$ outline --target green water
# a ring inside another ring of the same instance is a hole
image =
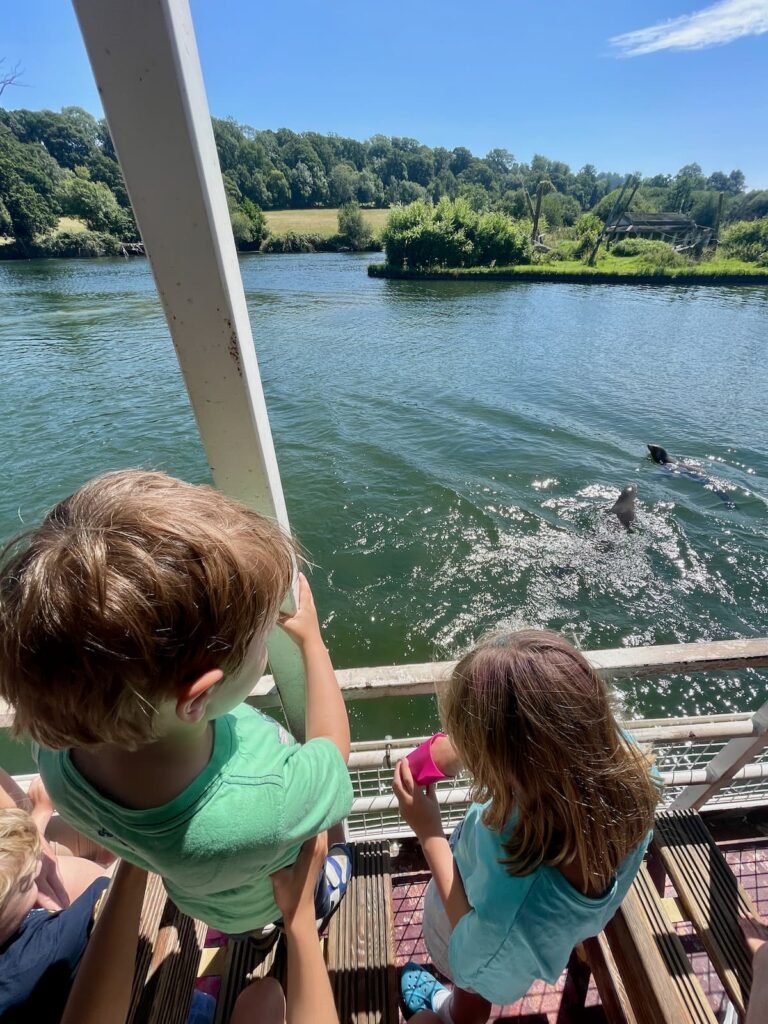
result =
[[[499,621],[562,628],[585,648],[764,635],[768,632],[768,289],[391,282],[366,278],[366,255],[244,256],[241,265],[291,521],[315,566],[312,579],[330,648],[339,667],[447,658]],[[97,471],[132,465],[161,468],[198,482],[208,480],[207,467],[146,261],[0,263],[0,349],[2,356],[0,536],[35,522],[45,508]],[[752,708],[765,698],[766,677],[753,673],[623,683],[628,710],[649,714],[703,713]],[[419,731],[431,720],[432,706],[423,700],[362,703],[352,711],[356,736]],[[644,457],[647,440],[699,462],[731,493],[734,509],[696,481],[668,473]],[[638,528],[627,535],[603,511],[628,481],[639,488]]]

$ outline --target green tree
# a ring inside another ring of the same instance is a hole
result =
[[[750,192],[738,197],[729,211],[730,216],[735,220],[751,220],[768,217],[768,190]]]
[[[59,205],[63,214],[82,219],[91,231],[111,233],[121,238],[130,226],[130,221],[109,188],[101,182],[90,181],[86,170],[71,175],[62,182],[59,191]]]
[[[3,208],[3,218],[6,232],[9,226],[14,238],[23,245],[32,242],[37,235],[46,233],[57,224],[58,212],[46,197],[40,194],[18,174],[8,161],[0,156],[0,202]]]
[[[306,164],[300,161],[290,174],[291,196],[293,206],[300,208],[310,206],[312,203],[314,190],[314,184],[312,174],[310,170]]]
[[[398,181],[391,181],[386,191],[387,198],[390,205],[405,205],[425,198],[426,190],[415,182],[405,179]]]
[[[692,193],[689,210],[690,217],[698,224],[703,226],[714,227],[717,219],[717,212],[720,200],[719,193],[714,191],[697,191]],[[730,196],[726,197],[729,205],[732,200]],[[728,206],[724,206],[724,217]]]
[[[451,160],[449,168],[454,175],[458,177],[465,169],[469,167],[474,158],[470,150],[464,147],[458,147],[453,149],[451,156]]]
[[[542,198],[542,210],[550,227],[555,228],[573,225],[581,213],[581,209],[577,200],[572,196],[556,192],[549,192]]]
[[[669,208],[674,211],[688,213],[692,205],[694,192],[704,190],[706,186],[706,180],[702,173],[701,167],[696,162],[684,166],[677,173],[669,191]]]
[[[641,187],[636,191],[629,208],[632,212],[655,212],[659,209],[653,198],[647,194],[646,190]],[[604,221],[609,217],[616,201],[621,193],[621,189],[616,188],[603,197],[597,204],[591,212]],[[625,192],[620,209],[625,210],[626,202],[629,197],[629,192]]]
[[[338,163],[333,168],[328,180],[331,202],[335,205],[341,206],[351,202],[357,198],[358,173],[352,165],[347,163]]]
[[[516,167],[516,162],[514,156],[509,150],[502,148],[495,148],[490,151],[484,159],[493,172],[494,170],[498,177],[504,177]]]
[[[274,169],[269,172],[267,180],[267,187],[270,197],[271,206],[274,208],[283,208],[287,207],[290,201],[291,193],[290,187],[284,172]]]
[[[599,180],[596,168],[590,164],[586,164],[576,173],[570,193],[578,202],[582,210],[592,208],[603,195],[603,183]]]

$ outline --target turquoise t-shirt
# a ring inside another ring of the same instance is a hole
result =
[[[321,737],[300,745],[273,720],[245,704],[213,722],[214,740],[210,762],[185,791],[164,806],[139,810],[126,808],[102,796],[75,768],[68,751],[38,749],[38,767],[50,797],[61,814],[84,834],[130,862],[161,875],[171,898],[182,911],[220,930],[233,934],[261,927],[281,917],[274,901],[269,874],[296,861],[301,843],[344,818],[351,810],[352,788],[346,764],[336,745]]]
[[[480,819],[487,805],[472,804],[467,813],[453,851],[472,910],[461,918],[451,933],[447,956],[453,979],[459,986],[475,991],[496,1004],[511,1004],[524,995],[537,978],[553,984],[566,966],[574,945],[600,932],[619,908],[641,864],[652,833],[623,861],[609,890],[599,898],[586,897],[573,887],[555,867],[541,867],[527,876],[511,877],[500,860],[506,856],[502,846],[504,835],[487,828]]]

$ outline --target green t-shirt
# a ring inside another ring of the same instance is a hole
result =
[[[38,768],[55,807],[78,830],[130,862],[161,875],[169,895],[182,911],[220,930],[232,934],[259,928],[281,917],[274,901],[269,874],[296,861],[301,843],[344,818],[351,809],[352,789],[347,767],[336,745],[321,737],[300,745],[273,720],[244,704],[214,722],[213,751],[208,765],[179,796],[162,806],[139,810],[126,808],[104,797],[77,772],[68,751],[38,749]]]

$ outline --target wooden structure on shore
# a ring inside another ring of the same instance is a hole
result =
[[[708,245],[712,238],[713,232],[711,228],[696,224],[691,218],[684,214],[667,212],[657,213],[625,211],[606,225],[606,240],[608,244],[624,238],[640,238],[667,242],[679,250],[700,249]]]

